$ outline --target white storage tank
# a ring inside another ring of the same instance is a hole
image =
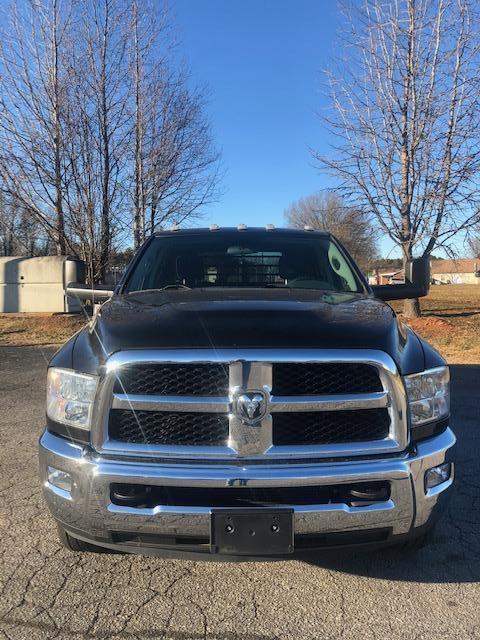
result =
[[[85,273],[84,264],[81,260],[66,256],[47,256],[34,258],[20,257],[0,257],[0,312],[80,312],[80,302],[74,298],[67,297],[65,291],[66,285],[71,282],[84,282]]]

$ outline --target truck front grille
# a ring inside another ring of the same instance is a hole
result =
[[[390,424],[390,417],[387,409],[366,409],[368,410],[289,413],[278,413],[273,416],[273,445],[315,445],[339,443],[375,441],[387,437]]]
[[[130,455],[167,456],[171,459],[244,459],[275,460],[370,455],[404,450],[408,443],[406,418],[407,410],[404,386],[392,359],[383,352],[361,349],[352,351],[199,349],[190,351],[134,351],[114,354],[107,363],[107,375],[101,386],[99,405],[104,416],[103,429],[97,431],[94,445],[102,452]]]
[[[116,410],[110,410],[109,423],[109,433],[113,439],[129,443],[144,443],[150,445],[203,446],[225,446],[228,439],[229,430],[228,419],[226,415],[200,413],[177,413],[173,412]]]
[[[377,368],[367,364],[345,363],[278,363],[273,365],[273,372],[272,394],[277,395],[321,395],[382,392],[382,386]]]

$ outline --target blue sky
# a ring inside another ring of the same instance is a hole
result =
[[[308,146],[321,150],[327,147],[328,137],[316,114],[327,106],[321,90],[321,70],[327,66],[334,48],[337,25],[336,3],[332,0],[172,0],[171,8],[176,19],[183,52],[191,68],[193,80],[210,88],[209,113],[216,142],[222,151],[226,173],[223,184],[224,194],[220,202],[209,207],[205,222],[232,225],[241,222],[251,225],[261,225],[270,222],[280,226],[284,224],[283,211],[291,201],[328,186],[330,180],[314,167]]]

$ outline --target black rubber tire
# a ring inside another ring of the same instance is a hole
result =
[[[432,541],[434,530],[434,526],[432,526],[420,534],[395,546],[396,549],[404,551],[413,553],[422,549],[426,546]]]
[[[108,553],[116,553],[115,551],[80,540],[70,535],[59,525],[57,525],[59,538],[62,546],[71,551],[76,552]]]

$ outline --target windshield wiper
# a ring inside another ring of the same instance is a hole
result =
[[[167,290],[169,289],[192,290],[192,288],[186,285],[172,283],[174,284],[168,284],[163,287],[159,288],[153,288],[136,290],[128,292],[128,295],[142,293],[152,293]]]
[[[172,284],[168,284],[163,287],[157,290],[177,289],[192,290],[192,288],[188,286],[183,284],[174,283]]]

